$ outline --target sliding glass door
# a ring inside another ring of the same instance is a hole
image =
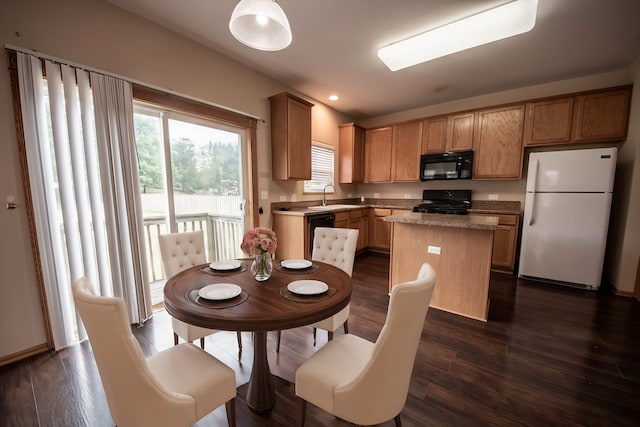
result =
[[[208,261],[241,257],[243,252],[239,248],[246,223],[251,224],[245,209],[248,178],[246,178],[247,151],[243,130],[220,124],[212,121],[140,105],[135,108],[134,118],[138,156],[141,196],[144,213],[145,233],[151,283],[164,280],[158,242],[158,234],[199,230],[203,230]],[[162,300],[161,291],[157,299]]]

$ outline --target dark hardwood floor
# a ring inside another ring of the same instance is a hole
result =
[[[464,318],[433,309],[429,310],[416,360],[408,398],[402,416],[404,426],[640,426],[640,303],[630,298],[617,297],[605,292],[591,292],[518,280],[509,275],[493,274],[491,280],[489,321],[485,323]],[[85,341],[57,353],[50,352],[0,368],[0,426],[113,426],[90,346]],[[353,275],[354,285],[349,324],[351,332],[371,340],[375,339],[385,319],[387,305],[388,257],[375,254],[363,254],[357,258]],[[272,372],[289,381],[293,380],[296,367],[313,353],[311,329],[307,327],[283,332],[280,354],[275,354],[275,333],[269,336],[269,355]],[[294,392],[291,384],[278,387],[278,401],[273,411],[265,415],[254,414],[239,398],[236,406],[238,423],[240,427],[293,425],[295,414]],[[207,337],[206,349],[235,369],[239,386],[248,380],[252,357],[251,333],[243,333],[244,351],[239,359],[234,332],[223,332]],[[144,327],[133,329],[147,355],[173,345],[169,316],[161,310]],[[306,425],[310,427],[350,425],[310,405]],[[195,425],[200,427],[226,426],[224,407],[220,407]],[[320,346],[326,341],[326,333],[320,332]]]

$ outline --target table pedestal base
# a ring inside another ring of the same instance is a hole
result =
[[[267,332],[253,332],[254,348],[254,355],[252,369],[250,378],[247,384],[246,397],[247,404],[254,412],[266,412],[271,410],[275,404],[275,390],[274,381],[269,367],[266,349],[267,345]]]

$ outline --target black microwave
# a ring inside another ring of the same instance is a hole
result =
[[[472,179],[473,157],[473,151],[464,151],[462,152],[450,152],[438,154],[429,154],[421,155],[420,170],[420,177],[421,181],[438,180],[465,179]]]

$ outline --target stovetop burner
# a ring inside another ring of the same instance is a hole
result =
[[[471,207],[471,190],[423,190],[423,198],[422,203],[413,208],[413,212],[429,213],[450,214],[467,215],[467,209]]]

